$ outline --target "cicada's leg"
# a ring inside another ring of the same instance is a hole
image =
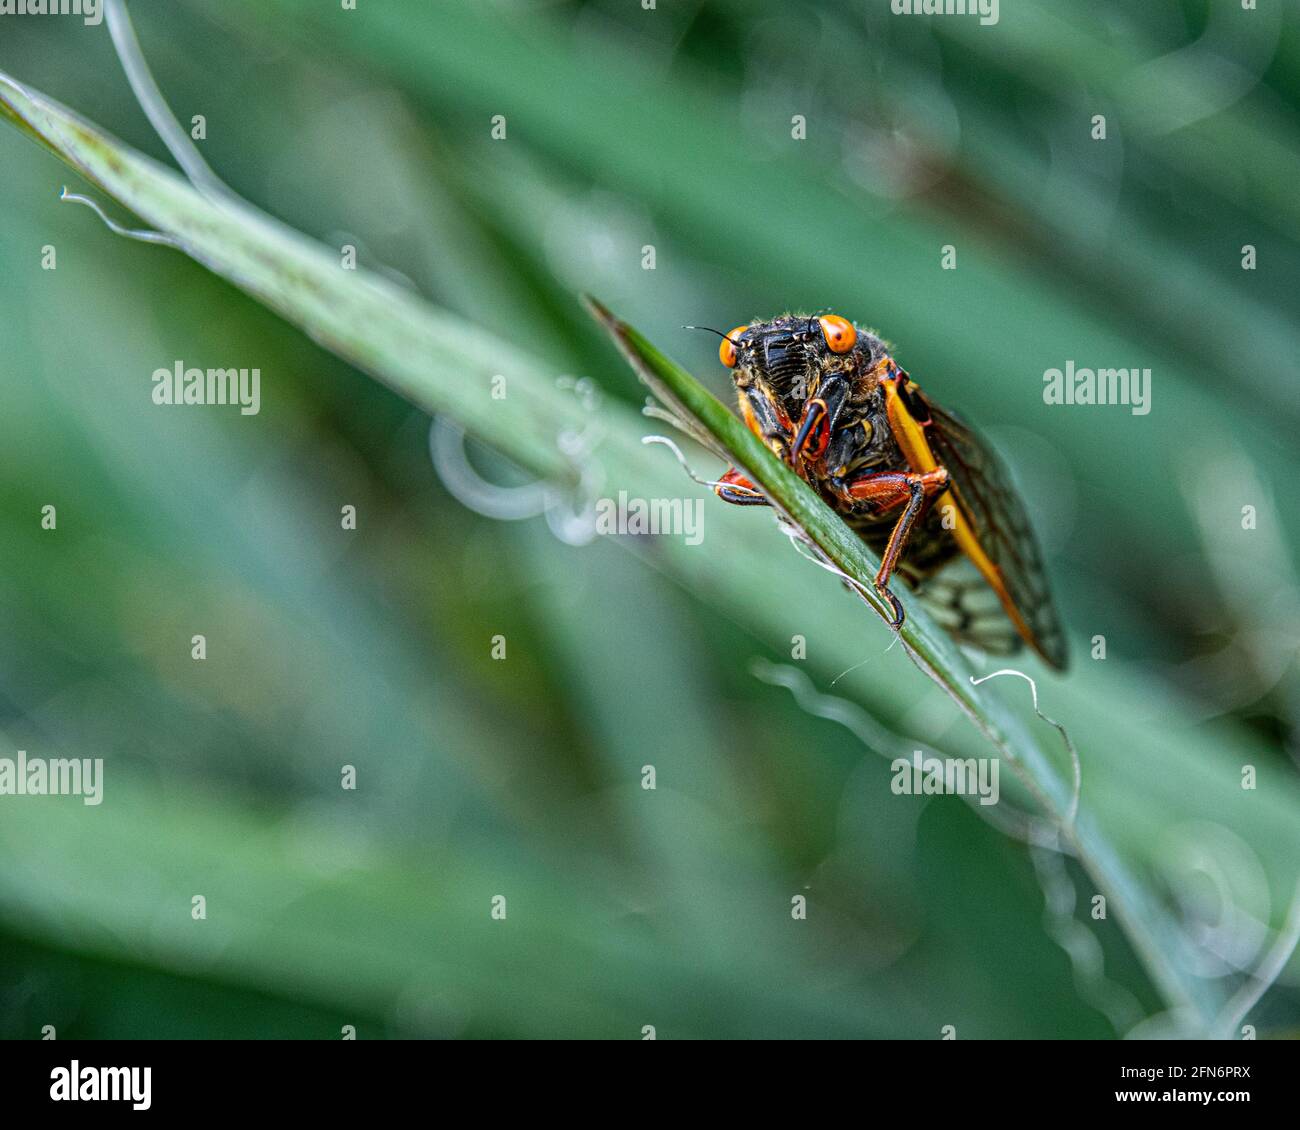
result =
[[[887,585],[913,529],[933,498],[942,493],[949,486],[949,474],[945,468],[940,467],[928,472],[868,472],[846,482],[839,490],[846,498],[856,503],[869,503],[874,513],[885,514],[903,505],[903,509],[890,535],[874,584],[879,595],[888,602],[895,615],[890,627],[896,630],[904,623],[904,609]]]
[[[739,390],[738,399],[742,416],[750,430],[780,458],[784,458],[788,446],[789,422],[783,410],[757,387]],[[714,489],[719,498],[736,505],[770,505],[769,501],[754,484],[733,467],[723,474]]]
[[[825,453],[833,430],[850,390],[849,381],[841,374],[833,374],[822,381],[815,395],[806,402],[790,453],[791,464],[797,464],[801,454],[815,461]]]
[[[782,407],[757,386],[740,390],[738,397],[742,416],[750,429],[781,461],[788,461],[792,428],[788,417]]]
[[[730,468],[720,479],[714,489],[719,498],[736,505],[771,505],[766,498],[753,483],[742,475],[734,468]]]
[[[792,465],[797,465],[801,456],[805,455],[811,460],[816,460],[824,453],[829,443],[831,432],[828,407],[824,398],[818,397],[810,400],[806,403],[798,430],[789,454],[789,459]]]

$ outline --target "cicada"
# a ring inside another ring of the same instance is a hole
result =
[[[905,611],[889,585],[895,573],[904,579],[956,640],[994,654],[1011,654],[1026,643],[1054,668],[1065,669],[1068,651],[1025,509],[995,451],[954,414],[938,406],[893,359],[885,343],[874,334],[833,313],[819,316],[786,315],[742,325],[721,336],[720,360],[732,373],[745,423],[777,456],[791,465],[882,559],[874,587],[893,611],[892,627],[901,627]],[[721,499],[739,505],[768,505],[760,490],[733,467],[714,487]]]

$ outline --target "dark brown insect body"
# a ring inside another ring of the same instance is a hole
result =
[[[724,336],[719,357],[733,372],[742,414],[749,427],[781,458],[791,464],[883,559],[875,587],[894,609],[894,627],[902,625],[903,609],[887,585],[895,570],[919,593],[954,638],[994,653],[1011,653],[1026,641],[1056,668],[1067,665],[1065,640],[1052,605],[1038,551],[1023,508],[996,454],[964,424],[932,402],[894,361],[881,339],[837,316],[787,315],[737,328]],[[767,504],[757,489],[733,469],[724,475],[716,491],[724,500],[745,505]]]

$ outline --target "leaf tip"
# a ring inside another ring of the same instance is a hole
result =
[[[623,327],[623,323],[602,303],[595,297],[584,292],[579,296],[581,302],[594,319],[602,324],[612,333],[618,334]]]
[[[578,296],[589,315],[599,322],[616,341],[627,345],[627,323],[620,319],[601,300],[590,294],[582,294]]]

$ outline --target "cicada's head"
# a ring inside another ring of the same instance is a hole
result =
[[[792,419],[796,419],[804,401],[814,394],[822,379],[831,372],[842,372],[854,376],[867,376],[885,354],[884,344],[870,332],[858,329],[851,321],[837,315],[813,316],[790,314],[737,327],[723,337],[718,354],[724,366],[732,370],[735,383],[740,389],[757,385],[782,404]]]

